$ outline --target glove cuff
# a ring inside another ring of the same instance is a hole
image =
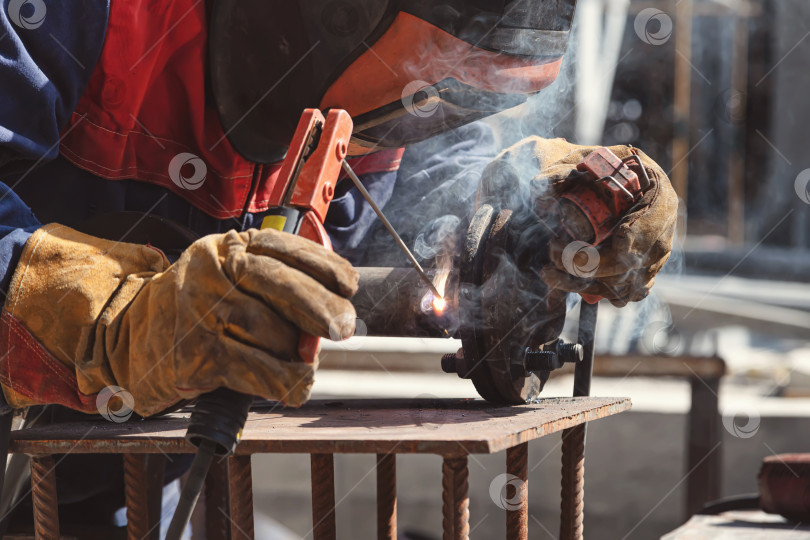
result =
[[[7,402],[14,407],[51,403],[56,403],[87,412],[95,412],[95,393],[117,382],[105,353],[103,339],[97,339],[98,328],[116,318],[154,274],[165,270],[170,263],[161,252],[146,246],[109,241],[86,235],[62,225],[51,224],[36,231],[25,245],[12,279],[0,322],[4,345],[0,362],[0,379]]]

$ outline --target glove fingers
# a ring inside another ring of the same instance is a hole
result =
[[[225,386],[240,393],[259,396],[266,399],[280,401],[287,405],[298,407],[309,398],[317,362],[313,365],[296,362],[287,362],[235,340],[224,338],[224,344],[229,356],[229,363],[219,365],[220,374],[217,378],[220,386]]]
[[[335,253],[307,239],[277,231],[273,229],[249,230],[250,239],[246,249],[248,253],[273,258],[307,274],[331,290],[343,296],[350,297],[357,291],[359,277],[356,271],[349,262]]]
[[[570,292],[587,294],[604,296],[598,282],[591,279],[578,278],[551,266],[545,266],[540,273],[541,279],[551,288]]]
[[[239,289],[263,301],[290,322],[305,332],[322,337],[336,336],[341,339],[349,337],[353,334],[356,316],[353,305],[346,299],[333,293],[311,276],[290,266],[264,256],[247,253],[240,253],[228,257],[223,266],[226,272]]]
[[[218,314],[224,324],[223,332],[226,336],[250,347],[261,349],[279,359],[291,361],[300,361],[298,346],[300,331],[297,327],[271,309],[262,301],[235,289],[229,295],[218,308]]]

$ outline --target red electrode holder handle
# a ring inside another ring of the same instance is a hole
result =
[[[609,148],[602,147],[593,151],[577,166],[577,170],[586,175],[576,186],[561,196],[560,207],[562,225],[572,238],[597,246],[610,237],[620,221],[641,198],[650,185],[650,180],[640,159],[635,153],[624,160],[615,155]],[[581,294],[587,303],[596,303],[601,297],[594,295]],[[628,165],[631,161],[641,173],[642,179]]]
[[[290,208],[301,214],[296,228],[289,228],[285,218],[279,221],[279,214],[264,219],[262,227],[273,227],[309,239],[331,250],[331,242],[323,226],[342,168],[342,164],[347,155],[349,142],[353,131],[353,122],[348,112],[340,109],[331,109],[325,117],[318,109],[306,109],[300,119],[279,173],[278,181],[271,194],[269,205],[278,208]],[[313,364],[318,351],[320,338],[302,332],[299,342],[299,355],[304,362]]]
[[[624,161],[619,158],[608,148],[602,147],[590,153],[577,167],[577,170],[587,174],[587,178],[580,181],[578,185],[562,195],[562,224],[573,238],[587,242],[595,246],[601,243],[609,237],[620,220],[641,197],[649,182],[646,173],[638,157],[634,155]],[[637,174],[627,166],[627,161],[635,160],[644,175],[647,184],[643,188]]]

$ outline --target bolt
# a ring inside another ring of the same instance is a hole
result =
[[[584,357],[584,350],[581,344],[577,343],[566,343],[560,340],[557,347],[557,353],[563,363],[574,363],[582,361]]]
[[[525,368],[527,372],[542,371],[550,371],[561,367],[557,365],[557,354],[552,351],[546,351],[532,350],[527,347],[524,359],[525,361]]]
[[[449,353],[441,356],[441,366],[442,370],[447,373],[457,374],[456,361],[456,353]]]

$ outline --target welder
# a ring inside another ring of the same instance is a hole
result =
[[[519,104],[554,81],[559,71],[574,12],[575,0],[311,0],[304,2],[244,0],[90,0],[79,2],[4,0],[0,23],[0,283],[6,298],[0,321],[0,380],[5,408],[51,404],[53,419],[98,411],[99,393],[110,388],[125,389],[138,416],[151,416],[220,386],[298,407],[308,399],[316,366],[297,361],[299,334],[350,336],[355,323],[350,299],[359,280],[352,265],[364,260],[375,217],[353,188],[340,184],[325,224],[335,252],[262,225],[271,191],[300,113],[306,107],[346,109],[356,126],[349,150],[352,166],[381,207],[395,197],[404,147],[454,129],[463,140],[467,124]],[[599,249],[602,265],[586,279],[569,273],[561,255],[564,239],[543,276],[554,287],[623,303],[644,298],[671,249],[677,202],[664,171],[644,154],[626,146],[611,149],[619,159],[638,154],[651,184]],[[577,165],[594,149],[532,137],[501,154],[486,171],[498,171],[522,158],[519,175],[534,185],[547,185],[537,200],[556,200],[578,183]],[[81,509],[62,516],[106,523],[123,498],[110,495],[122,474],[93,474],[91,483],[81,472],[89,463],[66,458],[58,469],[60,501]],[[202,237],[176,257],[153,246],[127,243],[127,236],[100,238],[133,212],[164,218]],[[486,174],[479,194],[506,188]],[[459,141],[457,150],[474,152],[478,140]],[[475,200],[475,185],[461,198]]]

